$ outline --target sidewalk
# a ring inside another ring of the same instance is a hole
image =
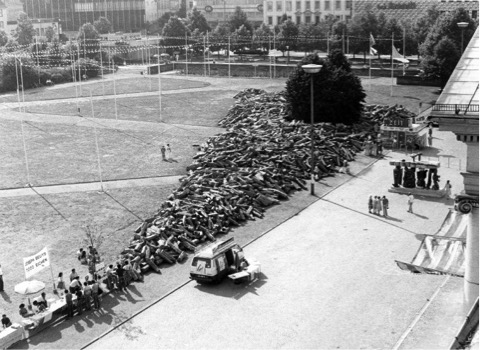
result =
[[[88,349],[116,348],[120,349],[143,348],[160,348],[210,349],[233,348],[258,349],[294,348],[403,349],[447,348],[465,317],[461,306],[463,282],[461,278],[436,275],[418,275],[400,270],[395,264],[394,259],[410,261],[418,249],[423,234],[433,234],[440,226],[453,201],[424,198],[417,198],[413,214],[407,213],[406,195],[387,193],[392,181],[392,168],[387,162],[405,155],[392,153],[327,193],[320,199],[245,247],[246,258],[253,257],[261,262],[263,277],[249,285],[235,286],[228,280],[217,286],[206,287],[190,282],[92,343],[88,343]],[[367,213],[368,194],[385,195],[390,199],[390,218],[384,218]],[[460,188],[461,176],[453,169],[440,169],[441,179],[449,179]],[[437,133],[438,142],[454,142],[454,134]],[[451,156],[461,155],[463,150],[460,146]]]
[[[100,339],[90,345],[94,348],[274,348],[446,348],[464,318],[460,308],[463,279],[433,275],[416,275],[400,270],[394,263],[394,259],[410,261],[418,248],[423,234],[432,234],[439,228],[452,202],[441,199],[417,198],[413,214],[406,213],[406,196],[386,192],[392,182],[392,167],[387,163],[392,159],[403,159],[406,155],[393,152],[380,160],[359,156],[351,166],[353,177],[342,173],[316,184],[317,198],[303,191],[290,200],[269,210],[265,219],[252,222],[233,231],[233,235],[240,244],[245,245],[246,256],[253,256],[262,263],[263,278],[251,285],[237,286],[227,282],[206,289],[188,281],[189,261],[162,269],[162,275],[149,274],[144,284],[132,284],[128,292],[111,295],[105,300],[103,313],[92,313],[59,323],[29,340],[16,344],[15,348],[78,348],[104,334]],[[461,143],[456,143],[454,134],[435,132],[436,153],[457,157],[465,154]],[[366,200],[370,194],[387,196],[390,200],[390,219],[368,214]],[[450,178],[455,194],[461,187],[462,180],[458,170],[440,168],[441,185]],[[132,318],[142,307],[146,310]]]

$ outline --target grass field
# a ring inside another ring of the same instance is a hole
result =
[[[159,110],[160,104],[158,95],[150,96],[117,98],[117,119],[159,123],[180,124],[202,126],[216,126],[221,115],[217,113],[229,108],[233,103],[234,90],[216,90],[161,95],[161,103],[162,109],[160,115]],[[77,115],[77,105],[75,101],[43,105],[36,105],[27,107],[26,111],[32,113],[41,113],[59,115]],[[115,119],[115,99],[93,100],[93,107],[96,118]],[[87,100],[78,104],[82,115],[88,117],[92,116],[91,102]]]
[[[285,80],[236,79],[220,78],[203,80],[200,76],[187,80],[162,78],[162,89],[165,93],[162,97],[162,123],[158,114],[158,95],[118,98],[119,123],[115,122],[114,99],[94,101],[95,119],[103,179],[116,179],[176,175],[184,174],[186,165],[190,164],[196,151],[191,145],[202,143],[207,137],[219,132],[215,125],[232,104],[234,94],[246,87],[264,88],[270,91],[283,89]],[[47,245],[50,252],[54,273],[61,271],[68,275],[70,268],[77,268],[83,276],[87,268],[79,264],[74,254],[83,243],[83,225],[91,224],[106,236],[108,242],[99,250],[108,262],[113,262],[120,251],[128,242],[141,220],[152,216],[176,186],[164,185],[116,189],[105,192],[75,192],[0,198],[2,253],[0,258],[7,292],[0,300],[0,308],[15,321],[18,306],[25,298],[13,293],[13,286],[25,278],[21,258],[34,254]],[[85,118],[76,117],[76,101],[45,101],[56,98],[71,98],[75,96],[74,85],[26,92],[26,101],[42,100],[41,104],[29,106],[23,125],[32,183],[37,185],[98,181],[98,170],[93,121],[85,119],[91,117],[89,100],[81,103],[81,113]],[[2,172],[0,188],[23,187],[27,182],[20,118],[2,109],[0,118],[0,158]],[[392,98],[388,79],[373,79],[366,102],[382,104],[401,104],[416,112],[420,101],[426,102],[436,98],[435,88],[395,86]],[[133,77],[118,80],[117,93],[149,91],[149,80],[141,76]],[[174,162],[162,162],[159,147],[167,142],[172,145]],[[52,293],[50,270],[45,270],[34,277],[48,283],[47,294]],[[90,80],[89,85],[97,96],[103,94],[101,81],[92,85]],[[187,87],[199,89],[191,92],[174,92]],[[12,99],[16,102],[16,96],[10,95],[0,101]],[[40,117],[30,113],[43,113]]]
[[[100,77],[81,83],[74,83],[62,84],[52,87],[44,87],[36,89],[25,90],[24,95],[25,101],[30,101],[62,99],[81,97],[89,97],[91,92],[92,96],[113,95],[115,90],[117,95],[129,93],[138,93],[143,92],[158,91],[158,75],[153,77],[132,78],[128,74],[125,78],[121,76],[114,81],[112,75],[102,81]],[[179,80],[161,79],[161,87],[162,91],[166,91],[196,88],[201,88],[209,85],[208,83],[199,81]],[[11,92],[0,97],[2,102],[17,102],[17,93]],[[22,101],[22,94],[20,98]]]

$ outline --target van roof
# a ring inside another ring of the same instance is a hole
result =
[[[234,239],[234,237],[232,237],[225,241],[219,241],[213,242],[204,247],[199,251],[195,253],[195,257],[212,258],[212,257],[225,251],[232,248],[235,244]]]

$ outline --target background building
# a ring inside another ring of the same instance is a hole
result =
[[[354,1],[350,0],[266,0],[264,3],[264,23],[271,26],[280,24],[282,16],[285,15],[295,23],[297,24],[304,23],[317,23],[328,15],[332,15],[341,20],[348,20],[352,17],[353,5]]]
[[[140,31],[144,25],[145,21],[145,0],[22,0],[23,4],[23,10],[32,19],[59,19],[62,25],[63,31],[77,31],[81,25],[88,22],[92,23],[100,17],[103,16],[108,18],[112,24],[114,31],[123,31],[127,32]]]
[[[246,13],[249,21],[254,25],[260,24],[264,21],[263,8],[264,10],[263,0],[195,0],[193,4],[199,10],[200,10],[207,20],[210,25],[214,25],[228,21],[228,19],[234,12],[237,6],[240,6],[242,10]],[[192,3],[192,2],[187,3],[187,8],[192,7]]]
[[[384,12],[388,18],[394,17],[399,20],[406,19],[415,19],[423,16],[432,5],[436,5],[439,11],[444,12],[449,12],[461,7],[468,11],[472,18],[478,18],[479,0],[354,0],[354,13],[359,13],[365,10],[370,9],[376,12]]]
[[[7,8],[4,2],[5,1],[0,0],[0,30],[6,31],[7,23],[7,12],[8,14]]]

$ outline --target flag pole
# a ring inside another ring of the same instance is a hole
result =
[[[49,259],[48,257],[50,269],[52,278],[53,288],[53,293],[58,295],[58,292],[55,285],[55,279],[54,275],[51,261],[50,257],[48,253],[48,249],[47,247],[47,252]]]
[[[390,96],[393,96],[393,90],[394,72],[393,58],[394,40],[394,34],[392,31],[392,45],[391,62],[391,91]]]

